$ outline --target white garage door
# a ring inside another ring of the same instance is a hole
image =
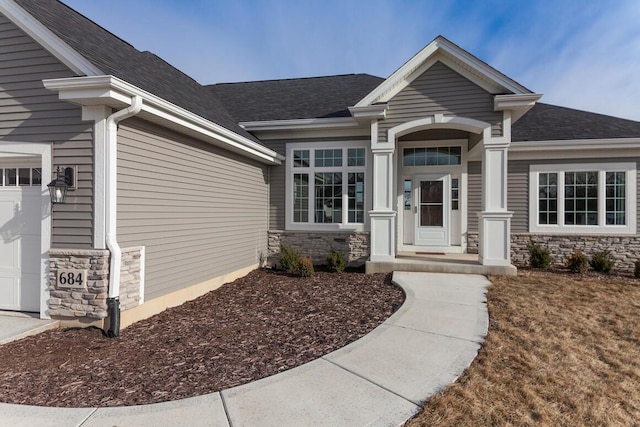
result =
[[[39,312],[40,300],[41,220],[42,212],[41,203],[42,197],[40,169],[35,167],[15,166],[3,164],[0,167],[0,309]]]

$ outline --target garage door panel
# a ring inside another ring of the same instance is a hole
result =
[[[17,294],[18,288],[13,277],[7,277],[0,272],[0,309],[15,310],[18,303],[18,296]]]
[[[39,236],[26,235],[20,239],[20,249],[22,261],[21,270],[23,274],[32,274],[39,275],[40,269],[40,256],[39,258],[41,244]]]
[[[38,187],[0,187],[0,309],[28,311],[39,311],[41,277],[40,272],[42,255],[41,250],[42,190]]]

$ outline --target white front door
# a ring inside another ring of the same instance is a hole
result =
[[[413,180],[415,237],[414,244],[417,246],[435,246],[440,247],[449,246],[450,242],[450,174],[430,174],[428,175],[416,175]]]
[[[39,184],[33,186],[20,186],[19,176],[10,178],[15,181],[8,182],[7,169],[0,168],[0,173],[5,172],[4,185],[0,182],[0,309],[39,312],[40,308],[41,214],[41,190]],[[19,171],[12,168],[11,171]]]

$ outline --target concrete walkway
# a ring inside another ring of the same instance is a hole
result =
[[[164,403],[129,407],[105,408],[53,408],[0,404],[0,425],[23,426],[87,427],[102,426],[311,426],[398,426],[418,412],[422,402],[454,381],[474,359],[487,332],[489,319],[484,297],[489,281],[484,276],[435,273],[395,272],[393,278],[405,291],[407,298],[400,310],[372,332],[356,342],[314,361],[288,371],[247,384],[204,396]]]
[[[0,345],[32,335],[40,333],[50,329],[54,329],[58,327],[59,321],[51,320],[43,320],[38,318],[35,314],[33,315],[23,313],[2,311],[0,314]]]

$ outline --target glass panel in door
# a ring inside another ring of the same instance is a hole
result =
[[[420,181],[420,199],[419,214],[420,218],[419,222],[421,227],[442,227],[444,224],[444,184],[442,180],[438,180],[434,181]]]

